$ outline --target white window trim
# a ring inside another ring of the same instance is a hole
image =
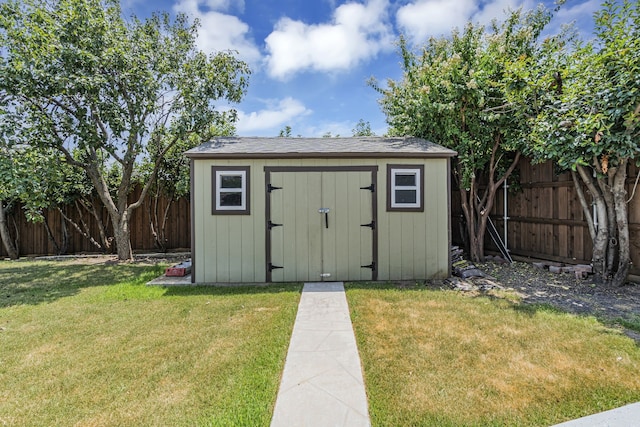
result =
[[[213,190],[214,201],[213,206],[213,214],[222,214],[226,213],[231,214],[235,213],[244,214],[249,214],[249,198],[248,200],[249,185],[248,181],[249,173],[248,169],[241,169],[223,168],[219,169],[214,166],[214,178],[215,186]],[[232,192],[240,193],[240,206],[222,206],[220,203],[221,193],[227,193]],[[222,179],[226,176],[240,176],[241,184],[240,188],[222,188]]]
[[[421,208],[422,204],[420,187],[421,183],[421,173],[420,169],[398,168],[391,168],[391,208]],[[416,203],[404,203],[396,202],[396,190],[414,190],[416,193]],[[416,179],[415,178],[416,185],[410,186],[404,186],[396,185],[396,177],[398,174],[403,175],[414,174]]]

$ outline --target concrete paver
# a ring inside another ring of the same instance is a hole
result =
[[[366,396],[361,366],[346,299],[342,282],[305,283],[303,290],[284,368],[271,425],[273,427],[294,426],[370,426]]]
[[[559,424],[553,427],[628,427],[640,425],[640,402],[639,402],[604,412],[578,419]]]

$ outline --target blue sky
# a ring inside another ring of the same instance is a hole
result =
[[[401,33],[415,45],[419,45],[429,37],[449,34],[452,28],[463,26],[468,20],[487,24],[493,19],[503,17],[505,9],[523,6],[528,9],[535,8],[539,1],[529,0],[195,0],[122,0],[123,13],[144,18],[154,11],[183,12],[201,21],[197,46],[207,53],[229,49],[238,51],[240,57],[249,63],[252,70],[248,91],[242,103],[233,106],[240,113],[236,132],[241,136],[276,136],[286,125],[291,126],[294,136],[321,136],[329,131],[332,135],[350,136],[359,119],[367,120],[376,134],[383,135],[387,128],[384,115],[378,104],[379,95],[365,83],[372,76],[381,82],[400,78],[400,66],[395,43]],[[600,8],[601,0],[568,0],[550,26],[550,32],[559,29],[562,24],[574,22],[586,38],[591,36],[593,12]],[[552,7],[553,1],[544,0],[546,5]]]

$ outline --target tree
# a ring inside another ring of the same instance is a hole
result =
[[[554,91],[546,91],[543,105],[533,117],[533,155],[539,160],[552,159],[562,168],[571,171],[593,242],[592,260],[595,271],[603,277],[608,284],[619,285],[625,283],[630,263],[630,245],[628,224],[626,182],[628,164],[637,159],[640,148],[640,37],[640,3],[625,0],[623,4],[605,0],[600,11],[595,14],[595,42],[586,45],[576,44],[572,50],[545,57],[536,76],[521,74],[521,80],[527,83],[523,90],[534,92],[542,85],[554,87]],[[597,227],[595,226],[590,204],[582,189],[584,184],[596,208]]]
[[[0,236],[3,245],[10,259],[17,259],[19,255],[19,249],[9,231],[7,209],[21,204],[28,221],[35,222],[43,222],[42,210],[61,201],[55,196],[60,193],[66,185],[63,174],[58,166],[61,156],[52,150],[44,152],[25,146],[13,146],[4,140],[0,144],[0,208]],[[19,235],[14,238],[18,240]]]
[[[359,119],[359,120],[354,129],[352,129],[352,133],[354,137],[359,136],[375,136],[375,133],[371,130],[371,126],[369,122],[367,120],[366,123],[363,119]]]
[[[291,134],[292,130],[291,126],[288,125],[281,129],[278,136],[281,137],[287,137],[287,138],[291,137]]]
[[[160,154],[163,144],[159,146],[157,151],[147,160],[142,168],[141,183],[151,179],[152,183],[148,195],[148,210],[150,230],[154,240],[154,247],[166,252],[167,239],[165,233],[165,229],[169,216],[170,209],[173,203],[180,198],[188,196],[190,191],[190,168],[188,159],[184,156],[184,152],[200,144],[199,138],[194,134],[185,140],[180,140],[167,152],[161,157],[156,173],[153,172],[158,159],[153,156]],[[224,128],[210,128],[210,136],[235,136],[235,128],[232,123],[227,123]],[[161,210],[161,200],[166,202]]]
[[[3,47],[0,63],[0,88],[15,100],[22,121],[14,125],[23,143],[41,147],[51,147],[63,153],[66,162],[84,170],[110,215],[119,259],[132,258],[129,223],[132,211],[141,205],[153,181],[146,182],[138,199],[130,204],[128,198],[142,157],[151,155],[148,148],[153,147],[155,159],[152,174],[156,173],[163,157],[176,143],[192,137],[207,140],[211,126],[222,126],[237,119],[234,111],[221,112],[215,108],[214,101],[240,102],[247,86],[248,66],[229,52],[222,52],[208,57],[194,47],[198,23],[190,24],[185,15],[180,15],[172,22],[167,14],[156,14],[143,22],[134,17],[127,21],[123,17],[117,0],[10,0],[0,4],[0,43]],[[121,175],[113,188],[104,173],[111,165],[117,165]]]
[[[13,124],[20,120],[15,111],[15,104],[10,96],[4,93],[0,97],[0,238],[9,257],[16,260],[19,256],[18,235],[12,238],[8,224],[8,210],[20,204],[24,210],[28,221],[38,222],[43,220],[41,210],[57,200],[53,193],[65,187],[65,181],[57,165],[60,156],[51,150],[36,150],[28,146],[19,144],[15,134]]]
[[[527,118],[520,111],[520,106],[509,102],[506,95],[512,89],[507,69],[516,66],[525,66],[538,53],[540,35],[551,17],[551,12],[541,7],[534,11],[523,12],[522,9],[511,12],[503,23],[494,22],[489,32],[481,25],[467,24],[463,31],[454,30],[450,37],[431,38],[419,53],[411,51],[404,39],[400,38],[400,53],[402,58],[403,76],[399,81],[388,80],[386,89],[373,80],[369,83],[384,96],[380,101],[390,126],[389,133],[393,135],[412,135],[432,140],[457,151],[458,155],[454,160],[454,171],[459,190],[469,243],[470,256],[476,262],[484,256],[484,239],[487,221],[498,189],[508,178],[518,163],[530,129]]]

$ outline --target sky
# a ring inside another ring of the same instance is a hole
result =
[[[225,0],[122,0],[123,14],[144,18],[157,11],[166,11],[172,14],[185,13],[201,22],[196,46],[207,53],[229,50],[237,51],[239,57],[248,63],[252,71],[248,90],[242,102],[231,106],[238,111],[237,134],[241,136],[276,136],[288,125],[293,136],[316,137],[330,133],[334,136],[351,136],[359,120],[367,121],[376,135],[383,135],[388,127],[378,102],[381,95],[366,83],[372,77],[381,83],[402,77],[396,42],[401,34],[415,47],[419,47],[431,36],[447,36],[454,27],[462,27],[468,21],[485,24],[504,17],[506,10],[521,7],[532,10],[540,0]],[[549,32],[557,32],[563,24],[574,22],[585,40],[592,36],[592,14],[601,7],[601,0],[567,0],[550,24]],[[554,0],[543,0],[546,6],[553,7]]]

